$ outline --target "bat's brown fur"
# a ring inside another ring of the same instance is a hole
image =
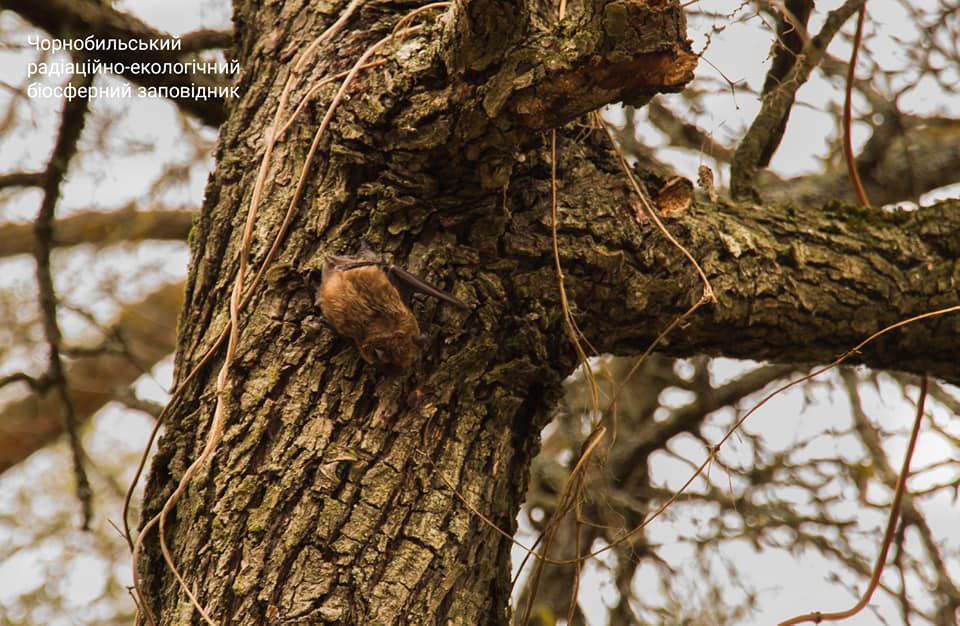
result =
[[[343,270],[326,261],[321,286],[321,308],[326,318],[338,332],[353,339],[357,344],[361,357],[368,363],[379,365],[394,365],[404,368],[410,367],[418,356],[418,349],[413,339],[420,336],[420,328],[415,318],[380,267],[372,265]]]

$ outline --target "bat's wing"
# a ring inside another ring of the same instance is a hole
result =
[[[382,269],[400,293],[402,298],[409,303],[412,289],[462,308],[469,308],[464,302],[432,285],[421,278],[396,265],[381,263]]]
[[[368,247],[362,245],[357,255],[348,256],[330,255],[324,258],[323,272],[325,276],[331,276],[335,272],[343,272],[364,267],[375,266],[379,267],[397,290],[405,303],[409,306],[413,290],[436,298],[462,308],[469,308],[464,302],[434,286],[412,273],[398,266],[384,262],[381,258]]]

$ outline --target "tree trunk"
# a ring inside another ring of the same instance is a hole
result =
[[[388,624],[506,624],[509,620],[511,539],[533,456],[563,380],[577,362],[565,334],[550,239],[551,159],[547,131],[611,101],[643,102],[658,91],[678,90],[691,78],[695,59],[688,49],[682,12],[677,3],[593,2],[549,30],[513,2],[457,2],[442,19],[421,16],[428,27],[382,48],[385,64],[359,74],[325,135],[290,229],[270,272],[240,316],[239,343],[229,374],[223,437],[169,517],[165,532],[175,565],[210,615],[220,624],[287,623]],[[668,353],[707,353],[789,361],[824,361],[884,324],[954,300],[956,210],[894,217],[879,212],[703,204],[669,225],[705,267],[720,301],[670,338]],[[638,352],[703,293],[696,273],[652,225],[633,220],[635,199],[602,133],[575,126],[558,134],[559,244],[572,309],[588,339],[601,351]],[[235,17],[242,97],[228,111],[202,213],[196,223],[176,360],[181,383],[224,329],[244,224],[268,129],[295,60],[345,9],[346,3],[288,2],[260,4],[236,0]],[[328,254],[353,253],[361,241],[470,304],[468,311],[419,300],[413,309],[430,343],[411,371],[391,372],[363,363],[353,342],[332,332],[319,317],[310,276]],[[147,485],[144,520],[157,514],[206,443],[214,409],[218,359],[211,361],[172,404]],[[338,87],[324,86],[276,147],[250,252],[254,268],[264,259],[286,213],[317,126]],[[350,68],[367,47],[388,34],[410,5],[371,2],[357,10],[344,29],[318,48],[291,99],[285,118],[319,80]],[[957,321],[944,318],[932,343],[929,328],[895,335],[859,356],[874,365],[933,371],[959,381]],[[195,623],[200,617],[166,565],[154,530],[137,565],[147,605],[161,624]]]

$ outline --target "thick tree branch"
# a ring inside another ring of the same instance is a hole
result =
[[[113,9],[110,5],[90,0],[0,0],[0,7],[14,11],[31,24],[58,38],[82,38],[92,34],[99,39],[140,40],[165,40],[170,36],[151,27],[132,15]],[[171,86],[188,88],[192,85],[214,87],[227,86],[230,77],[199,73],[173,74],[131,73],[129,64],[133,62],[168,62],[182,60],[184,52],[191,52],[214,46],[220,46],[229,40],[229,33],[205,30],[184,35],[182,41],[183,51],[155,50],[103,50],[87,52],[91,57],[106,62],[122,63],[127,66],[121,75],[137,85],[154,87]],[[223,98],[212,97],[208,99],[174,99],[173,103],[212,126],[218,126],[224,119]]]
[[[116,210],[107,212],[95,211],[77,213],[56,221],[52,246],[61,247],[88,244],[103,246],[116,243],[149,240],[186,240],[195,212],[189,209],[159,210],[140,210],[133,203]],[[0,257],[27,253],[31,251],[33,243],[33,229],[30,224],[8,223],[0,225]]]
[[[832,205],[823,208],[721,204],[697,206],[691,213],[671,221],[667,226],[705,268],[720,301],[714,306],[698,311],[683,330],[675,330],[662,350],[678,357],[700,353],[798,364],[828,363],[872,333],[904,318],[958,304],[955,264],[960,252],[954,233],[960,228],[960,214],[955,200],[913,212],[897,212]],[[619,174],[609,174],[597,155],[598,169],[561,172],[562,249],[569,252],[563,263],[568,293],[576,299],[578,324],[601,352],[623,353],[641,350],[701,296],[702,286],[686,260],[649,223],[639,227],[624,220],[634,201]],[[869,345],[854,359],[875,368],[927,373],[951,381],[960,381],[954,338],[960,336],[960,315],[948,315],[898,330]],[[534,217],[517,231],[506,235],[507,249],[521,255],[516,275],[525,277],[517,289],[549,309],[557,305],[549,268],[522,270],[525,255],[531,263],[550,248],[549,229],[539,223],[546,217]],[[548,179],[529,186],[528,191],[549,193]]]

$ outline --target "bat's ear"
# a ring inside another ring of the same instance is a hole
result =
[[[357,256],[365,260],[372,261],[380,261],[380,257],[373,250],[366,239],[361,239],[358,247]]]
[[[422,349],[427,347],[429,343],[429,339],[427,335],[422,334],[412,337],[413,341],[416,345]]]
[[[336,257],[328,255],[324,257],[323,264],[321,271],[321,277],[328,277],[332,275],[337,270],[336,263]]]

